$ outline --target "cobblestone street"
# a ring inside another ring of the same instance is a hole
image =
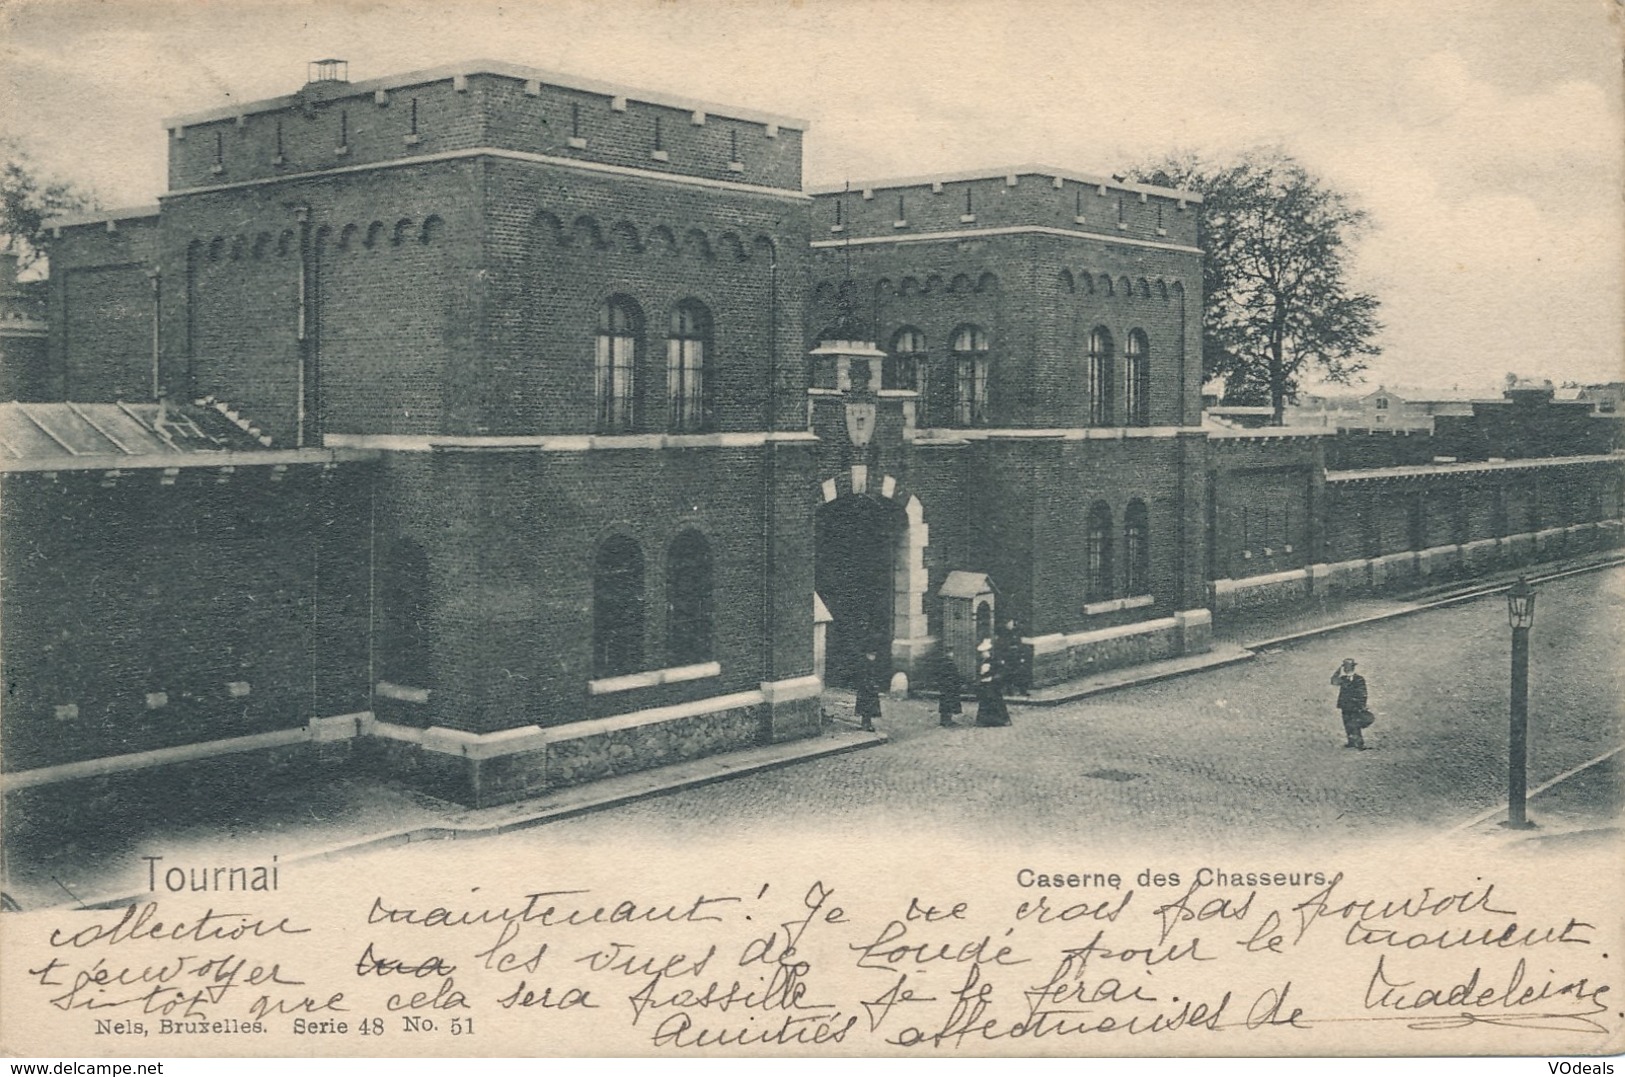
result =
[[[931,700],[887,701],[879,727],[893,738],[891,745],[651,800],[503,839],[600,841],[626,837],[745,834],[772,817],[902,832],[948,825],[994,840],[1032,835],[1208,840],[1291,832],[1310,840],[1412,826],[1437,833],[1505,801],[1509,638],[1504,598],[1497,595],[1267,651],[1249,662],[1049,708],[1013,707],[1014,727],[939,729]],[[1625,727],[1625,693],[1618,660],[1625,623],[1625,570],[1613,569],[1544,584],[1532,643],[1530,789],[1618,746]],[[1369,752],[1346,751],[1328,679],[1343,656],[1355,656],[1370,684],[1377,724],[1368,732]],[[850,701],[832,697],[826,707],[839,716],[850,714]]]

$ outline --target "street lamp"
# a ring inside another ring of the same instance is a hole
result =
[[[1512,629],[1508,817],[1503,825],[1516,829],[1527,829],[1535,826],[1526,818],[1529,631],[1533,623],[1536,593],[1523,576],[1507,592],[1508,619]]]

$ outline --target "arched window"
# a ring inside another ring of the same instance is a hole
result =
[[[1150,380],[1148,339],[1143,331],[1136,329],[1131,331],[1127,340],[1124,387],[1125,421],[1130,426],[1149,426],[1149,398]]]
[[[1128,596],[1137,596],[1150,593],[1150,555],[1148,535],[1148,514],[1146,505],[1141,499],[1130,500],[1125,512],[1124,526],[1125,591]]]
[[[914,390],[920,395],[915,409],[917,425],[928,425],[924,413],[928,395],[927,390],[928,360],[926,338],[922,332],[912,327],[904,327],[893,336],[890,350],[883,363],[881,389]]]
[[[668,553],[667,584],[667,649],[669,666],[684,666],[710,661],[713,654],[712,562],[707,540],[696,530],[684,530],[672,543]]]
[[[1086,538],[1086,599],[1092,602],[1103,601],[1113,597],[1112,577],[1113,571],[1113,523],[1111,509],[1104,502],[1095,502],[1089,510]]]
[[[1087,372],[1090,424],[1094,426],[1110,426],[1114,424],[1113,379],[1114,375],[1114,343],[1110,333],[1105,327],[1097,327],[1090,333]]]
[[[629,297],[617,295],[606,300],[599,311],[596,341],[595,372],[596,425],[599,433],[616,433],[636,430],[638,421],[636,370],[638,343],[642,330],[642,316],[637,306]]]
[[[960,426],[984,426],[988,420],[988,339],[984,330],[975,325],[962,325],[955,330],[951,342],[955,373],[955,423]]]
[[[593,634],[594,652],[593,669],[595,677],[609,677],[638,671],[644,667],[643,647],[644,607],[642,553],[635,541],[624,536],[608,538],[600,547],[595,558],[593,581]]]
[[[708,373],[711,351],[711,317],[705,306],[694,300],[684,300],[672,312],[668,348],[668,396],[670,429],[674,432],[693,432],[708,429],[711,423],[711,387]]]

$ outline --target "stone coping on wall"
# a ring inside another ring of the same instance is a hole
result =
[[[1325,480],[1329,483],[1340,483],[1466,473],[1585,465],[1606,463],[1625,464],[1625,452],[1555,457],[1535,457],[1518,459],[1413,465],[1351,470],[1326,471]]]
[[[1068,238],[1081,238],[1107,242],[1114,245],[1129,246],[1193,254],[1203,253],[1200,248],[1177,243],[1131,238],[1115,234],[1037,225],[1011,225],[1005,226],[960,229],[904,235],[865,236],[813,241],[810,245],[815,249],[838,248],[884,244],[956,241],[1001,236],[1044,235]]]
[[[0,457],[0,472],[122,472],[179,469],[191,470],[286,466],[331,465],[377,460],[377,454],[371,451],[345,448],[304,448],[200,451],[166,454],[86,454],[74,456],[40,457],[17,459]]]
[[[1050,654],[1096,642],[1173,629],[1182,625],[1177,617],[1167,617],[1098,629],[1093,629],[1075,633],[1057,633],[1023,639],[1032,649],[1034,655]]]
[[[679,683],[721,676],[721,664],[713,661],[639,672],[624,675],[595,679],[588,682],[588,694],[596,696],[659,686],[665,684]]]
[[[487,146],[444,151],[353,165],[176,189],[160,194],[161,204],[183,198],[307,181],[313,178],[376,172],[450,162],[491,159],[536,164],[605,175],[629,177],[657,183],[724,191],[797,203],[810,202],[809,196],[793,189],[703,177],[675,172],[664,172],[622,165]],[[1124,239],[1123,244],[1137,241]]]
[[[310,719],[305,726],[181,745],[121,755],[101,757],[3,774],[3,785],[6,792],[28,787],[145,769],[153,767],[306,742],[328,742],[354,738],[363,725],[373,719],[369,711]]]
[[[1154,596],[1147,594],[1133,596],[1084,604],[1083,610],[1084,616],[1096,616],[1123,611],[1149,607],[1155,604]]]
[[[1215,579],[1212,586],[1216,594],[1223,594],[1249,587],[1259,587],[1293,582],[1308,579],[1315,570],[1327,568],[1324,564],[1309,567],[1247,577]],[[1350,563],[1364,564],[1364,561]]]
[[[1330,563],[1315,563],[1301,569],[1237,578],[1216,579],[1211,583],[1215,601],[1254,590],[1302,582],[1311,593],[1318,587],[1349,576],[1367,577],[1367,583],[1378,584],[1390,574],[1390,569],[1416,569],[1426,575],[1435,561],[1446,565],[1492,549],[1506,548],[1519,551],[1538,550],[1570,535],[1625,530],[1625,520],[1607,520],[1568,525],[1457,544],[1445,544],[1414,551],[1400,551],[1368,558],[1359,558]]]
[[[480,760],[540,750],[550,745],[664,724],[698,716],[765,704],[777,704],[815,697],[822,691],[822,682],[815,676],[803,676],[775,682],[764,682],[758,689],[717,696],[671,705],[548,727],[533,724],[481,734],[435,726],[424,729],[383,722],[368,713],[359,726],[359,734],[421,745],[426,750]]]
[[[818,441],[817,436],[807,431],[750,431],[697,434],[663,434],[659,433],[616,435],[573,434],[561,435],[424,435],[326,434],[323,441],[330,448],[407,452],[460,451],[486,452],[495,451],[578,452],[605,450],[658,450],[704,448],[760,447],[770,443],[808,443]]]
[[[92,224],[111,225],[121,220],[133,220],[159,217],[160,206],[154,203],[67,214],[46,219],[41,226],[55,230]]]
[[[1153,438],[1198,437],[1206,436],[1209,432],[1198,426],[1147,426],[1141,427],[1021,428],[960,427],[921,427],[916,430],[916,440],[948,441],[995,440],[1064,440],[1068,441],[1097,440],[1115,441]]]

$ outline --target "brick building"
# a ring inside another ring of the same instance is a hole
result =
[[[46,384],[48,377],[46,309],[43,281],[23,282],[18,281],[19,256],[11,253],[0,254],[0,400],[43,400],[51,398],[53,388]]]
[[[313,752],[343,765],[384,766],[446,796],[483,805],[661,763],[817,733],[824,682],[847,683],[865,650],[887,655],[898,686],[917,685],[944,645],[968,662],[976,640],[1013,618],[1037,684],[1207,648],[1212,612],[1617,541],[1620,461],[1610,453],[1338,471],[1320,439],[1241,430],[1213,436],[1201,426],[1199,203],[1192,194],[1038,166],[802,190],[800,120],[482,61],[351,84],[331,60],[297,94],[168,120],[169,188],[154,206],[57,221],[49,295],[48,404],[11,404],[0,427],[5,678],[19,685],[0,726],[8,789],[156,767]],[[1506,510],[1481,513],[1475,491],[1494,488]]]

